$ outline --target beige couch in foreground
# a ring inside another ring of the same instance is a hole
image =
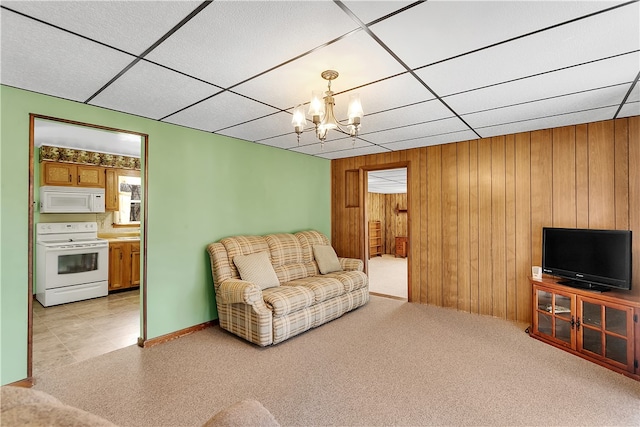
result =
[[[327,237],[314,230],[289,234],[285,233],[260,236],[237,236],[225,238],[206,247],[210,256],[220,327],[260,346],[273,345],[337,318],[369,302],[368,278],[363,272],[363,263],[360,259],[338,258]]]
[[[44,426],[73,427],[87,426],[96,427],[115,427],[115,425],[101,417],[74,407],[64,404],[52,396],[44,392],[32,389],[12,386],[2,386],[0,400],[0,424],[4,427]],[[210,418],[202,427],[211,427],[222,426],[231,427],[254,426],[274,427],[280,425],[271,413],[258,402],[251,399],[246,399],[238,402],[220,411]]]

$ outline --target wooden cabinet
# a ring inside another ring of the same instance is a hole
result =
[[[105,211],[115,211],[119,210],[119,176],[133,176],[140,177],[140,170],[118,169],[106,168],[105,177]]]
[[[403,258],[407,257],[407,252],[408,238],[405,236],[396,236],[395,239],[395,257],[403,257]]]
[[[80,187],[91,187],[104,188],[105,184],[105,168],[97,166],[87,165],[79,165],[67,163],[55,162],[41,162],[41,185],[71,186]]]
[[[544,279],[540,281],[531,280],[533,293],[532,327],[531,336],[596,363],[636,379],[640,381],[640,371],[637,360],[640,356],[640,340],[638,323],[640,314],[640,299],[618,291],[611,291],[600,293],[563,286],[550,279]]]
[[[377,256],[381,256],[383,254],[382,239],[381,229],[381,225],[380,221],[374,220],[376,221],[369,221],[369,257]]]
[[[140,242],[129,242],[117,241],[109,243],[109,275],[108,279],[109,291],[126,289],[128,288],[140,286]]]
[[[118,192],[118,175],[116,169],[106,169],[105,174],[105,211],[116,211],[119,209]]]

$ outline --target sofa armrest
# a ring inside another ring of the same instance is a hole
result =
[[[364,265],[363,261],[359,259],[349,258],[339,258],[339,261],[341,266],[343,270],[348,271],[363,271],[364,267]]]
[[[253,305],[263,301],[262,291],[260,287],[251,282],[237,279],[227,279],[221,283],[217,290],[217,301],[222,304],[244,303],[246,304]]]

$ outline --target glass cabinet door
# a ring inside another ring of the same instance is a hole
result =
[[[578,350],[592,356],[632,371],[633,365],[632,357],[633,353],[633,331],[632,318],[633,312],[631,308],[580,297],[578,303],[579,310],[578,315],[579,336],[578,341]]]
[[[575,318],[572,314],[574,298],[571,296],[545,290],[537,289],[535,294],[536,302],[536,332],[566,346],[571,347],[574,341],[574,326]]]

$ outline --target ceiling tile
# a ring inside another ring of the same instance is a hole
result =
[[[427,122],[431,122],[445,118],[452,117],[453,113],[438,100],[433,99],[429,101],[370,115],[365,115],[362,120],[362,129],[360,133],[365,139],[372,133],[376,133],[380,131],[395,129],[406,126]]]
[[[131,56],[72,35],[8,11],[3,10],[1,14],[1,36],[2,48],[0,54],[2,84],[82,102],[91,96],[116,74],[133,60]]]
[[[292,115],[288,113],[281,112],[271,115],[220,131],[221,134],[251,141],[256,141],[263,140],[276,136],[280,136],[284,134],[288,134],[291,141],[296,145],[296,137],[291,124]],[[264,143],[270,146],[268,139]]]
[[[405,127],[397,129],[384,131],[363,135],[367,140],[377,144],[389,144],[395,142],[400,142],[406,140],[411,140],[466,130],[469,128],[457,117],[453,117],[445,119],[438,120]]]
[[[561,97],[537,101],[510,107],[463,115],[463,119],[471,126],[476,129],[506,123],[522,121],[551,116],[610,106],[619,106],[628,89],[628,85],[619,85],[611,87],[594,90]]]
[[[223,92],[184,110],[177,113],[165,119],[164,121],[197,129],[208,131],[214,131],[224,129],[255,118],[268,115],[277,111],[277,110],[259,103],[229,92]]]
[[[387,152],[389,151],[383,147],[373,146],[365,147],[351,149],[346,149],[337,151],[320,153],[315,156],[328,159],[335,159],[366,155],[371,154],[375,154]]]
[[[459,130],[461,131],[456,131],[435,135],[426,136],[387,144],[383,147],[389,148],[395,151],[434,145],[477,139],[477,135],[472,130]]]
[[[612,2],[572,2],[554,1],[544,2],[542,8],[540,2],[530,1],[505,2],[501,1],[489,2],[429,1],[372,26],[373,32],[378,36],[407,64],[412,68],[425,65],[518,36],[580,16],[612,6]]]
[[[462,114],[480,111],[485,109],[501,107],[556,96],[632,81],[636,74],[640,63],[640,52],[629,54],[580,66],[497,85],[443,98],[457,113]]]
[[[196,8],[201,3],[196,1],[9,1],[3,1],[2,5],[76,33],[136,55],[140,54],[158,40],[167,32]]]
[[[279,148],[290,149],[295,147],[300,146],[307,145],[307,143],[314,143],[310,138],[308,142],[301,139],[300,145],[298,145],[296,135],[293,131],[289,134],[281,135],[261,140],[257,140],[256,142],[263,145],[267,145]]]
[[[215,93],[221,92],[218,88],[200,81],[166,69],[145,61],[140,61],[90,102],[91,104],[155,119],[159,119]]]
[[[359,93],[365,116],[365,121],[367,115],[428,100],[434,99],[434,96],[416,79],[409,72],[395,77],[382,80],[372,84],[349,91],[347,95],[354,93]]]
[[[319,46],[356,28],[356,24],[334,3],[325,1],[300,3],[292,1],[267,1],[261,2],[229,1],[218,1],[211,4],[150,54],[149,59],[221,86],[229,87]]]
[[[618,107],[607,107],[594,110],[571,113],[551,117],[537,118],[530,120],[503,124],[477,129],[477,130],[483,138],[495,136],[505,135],[542,129],[546,129],[611,119]]]
[[[412,1],[401,1],[397,0],[391,1],[364,1],[360,0],[352,1],[347,0],[342,2],[364,23],[367,24],[379,18],[383,17],[400,9],[415,2]]]
[[[327,91],[327,82],[320,75],[325,70],[331,69],[339,72],[339,77],[332,82],[332,91],[338,93],[405,71],[402,67],[383,49],[364,32],[358,32],[330,45],[317,50],[310,54],[234,88],[234,91],[259,100],[270,100],[271,104],[282,109],[286,109],[309,102],[312,91]],[[348,94],[335,95],[336,109],[336,116],[341,119],[346,116],[348,101]],[[423,99],[428,97],[425,92]],[[370,66],[374,63],[375,67]]]
[[[422,69],[416,72],[438,95],[443,96],[560,68],[578,64],[640,49],[640,23],[638,19],[638,3],[609,12],[527,37],[505,44]],[[617,27],[617,31],[610,30]]]
[[[626,102],[621,109],[617,117],[620,118],[625,117],[636,116],[640,116],[640,84],[636,83],[633,89]]]
[[[309,144],[304,145],[301,143],[300,147],[295,147],[291,150],[308,154],[317,155],[324,153],[329,153],[333,152],[373,147],[374,145],[356,138],[355,142],[350,138],[343,138],[330,141],[326,141],[323,146],[319,141],[316,140]],[[384,149],[381,151],[389,151]]]

